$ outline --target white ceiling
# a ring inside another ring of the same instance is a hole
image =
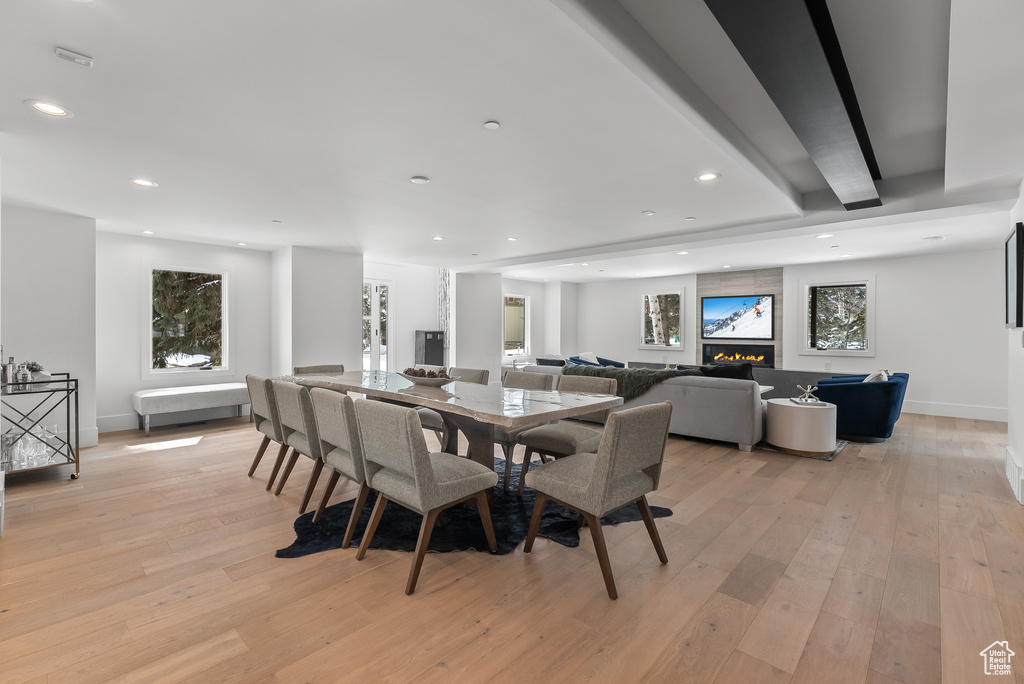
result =
[[[846,212],[701,0],[432,0],[337,0],[327,3],[176,0],[0,0],[0,185],[4,202],[96,218],[99,230],[230,245],[244,240],[252,250],[303,245],[362,252],[369,260],[505,272],[509,276],[574,281],[744,268],[828,260],[838,251],[860,258],[997,247],[1008,230],[1007,215],[1024,171],[1023,64],[1013,36],[1024,23],[1023,4],[1006,0],[867,0],[829,4],[883,176],[881,208]],[[72,119],[47,118],[23,103],[31,98],[56,102],[76,112]],[[57,45],[95,58],[91,70],[56,58]],[[724,174],[716,183],[698,184],[692,177],[710,169]],[[138,188],[128,181],[135,176],[156,180],[159,188]],[[502,122],[499,131],[481,127],[490,118]],[[413,175],[429,176],[427,186],[409,183]],[[813,239],[827,229],[839,242]]]

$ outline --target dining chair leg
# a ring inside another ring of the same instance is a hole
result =
[[[658,531],[649,505],[644,495],[636,502],[648,531],[661,563],[668,564],[668,558]]]
[[[248,476],[252,477],[266,450],[271,440],[268,436],[264,436],[258,449],[254,459],[248,472]]]
[[[275,480],[285,459],[286,454],[289,449],[287,445],[282,444],[280,448],[272,471],[266,487],[266,491],[270,491],[272,489]]]
[[[320,475],[323,469],[324,463],[321,459],[316,458],[310,477],[299,508],[299,515],[304,514],[314,491]]]
[[[535,504],[523,549],[525,553],[530,553],[537,533],[547,499],[547,496],[540,492],[537,492]]]
[[[363,535],[356,557],[357,560],[362,560],[364,556],[385,508],[389,501],[383,495],[379,495],[374,506],[371,516]]]
[[[295,465],[300,453],[293,448],[281,476],[281,478],[274,492],[275,496],[280,494]]]
[[[613,600],[617,599],[617,593],[613,578],[611,566],[600,520],[596,516],[589,514],[585,514],[586,520],[591,532],[608,595]]]
[[[520,470],[518,486],[518,494],[521,498],[524,492],[525,480],[525,476],[528,471],[533,458],[534,450],[531,448],[527,448],[525,452]]]
[[[335,488],[341,474],[333,469],[329,479],[324,493],[312,519],[312,523],[318,523]]]
[[[441,509],[434,509],[429,511],[423,518],[412,565],[407,583],[405,594],[410,595],[414,592],[418,577],[437,516],[441,511]]]
[[[342,548],[346,549],[350,547],[352,538],[357,523],[360,518],[368,496],[370,489],[365,481],[361,486],[353,505],[353,507],[343,540]]]
[[[477,507],[490,549],[493,553],[497,551],[497,545],[490,510],[485,492],[481,491],[474,496],[477,503]]]

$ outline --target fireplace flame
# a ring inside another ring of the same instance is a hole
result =
[[[740,353],[732,354],[719,353],[714,356],[714,361],[719,361],[734,362],[738,361],[763,362],[765,357],[764,355],[754,355],[750,354],[744,355]]]

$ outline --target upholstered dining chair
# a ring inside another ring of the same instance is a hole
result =
[[[289,448],[284,442],[278,409],[272,382],[269,378],[253,375],[247,375],[246,380],[250,401],[250,409],[256,430],[264,434],[263,438],[248,472],[248,476],[252,477],[270,443],[274,442],[280,445],[277,457],[267,484],[266,489],[271,489]]]
[[[617,593],[601,526],[600,518],[634,502],[638,507],[661,563],[666,564],[668,560],[645,495],[658,488],[672,410],[670,401],[656,404],[645,405],[611,414],[596,453],[584,453],[542,464],[526,474],[527,483],[538,492],[523,551],[531,552],[546,502],[550,499],[560,503],[581,515],[590,529],[609,598],[616,599]]]
[[[497,483],[497,475],[485,466],[451,454],[428,452],[420,421],[416,410],[383,402],[361,401],[355,403],[355,410],[365,461],[368,486],[379,493],[356,557],[359,561],[364,557],[387,503],[392,501],[422,515],[423,519],[405,593],[413,593],[436,519],[443,510],[464,501],[475,500],[488,543],[492,551],[497,549],[486,492]]]
[[[312,388],[310,395],[319,434],[321,456],[324,463],[333,470],[320,502],[313,517],[314,524],[319,521],[341,475],[360,485],[342,543],[342,548],[348,548],[357,522],[360,517],[369,492],[369,487],[366,482],[362,448],[355,415],[354,403],[351,397],[343,393],[321,388]]]
[[[440,413],[425,407],[417,407],[416,409],[419,414],[423,428],[432,431],[441,445],[445,444],[443,438],[445,427]],[[447,372],[449,376],[456,378],[461,382],[466,382],[487,385],[489,380],[489,369],[479,369],[452,367]],[[422,367],[417,364],[417,368]]]
[[[575,421],[562,421],[539,426],[521,431],[517,434],[516,442],[526,447],[520,471],[518,493],[521,497],[524,489],[524,475],[529,469],[534,454],[537,454],[542,462],[546,462],[548,456],[556,459],[578,453],[596,451],[602,435],[603,427],[588,426]],[[570,392],[615,395],[617,388],[617,381],[612,378],[568,375],[561,375],[556,388],[560,392]],[[583,420],[590,420],[605,423],[611,409],[579,417]]]
[[[293,375],[327,375],[340,374],[345,372],[345,368],[343,364],[322,364],[320,365],[297,366],[293,367]]]
[[[553,384],[554,376],[546,373],[533,373],[522,371],[510,370],[505,373],[502,384],[505,389],[539,390],[550,391]],[[522,432],[523,428],[512,430],[496,425],[494,429],[494,443],[501,446],[505,460],[505,468],[503,480],[503,487],[506,492],[509,486],[511,466],[518,435]]]
[[[277,400],[284,441],[292,450],[274,493],[276,495],[280,494],[300,454],[313,460],[313,468],[299,510],[300,515],[305,512],[324,464],[321,453],[317,425],[308,388],[291,382],[280,380],[273,380],[273,387]]]

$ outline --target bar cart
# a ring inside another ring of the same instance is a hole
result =
[[[74,465],[74,472],[69,476],[76,480],[80,474],[79,445],[79,416],[78,379],[70,377],[70,373],[58,372],[46,381],[13,382],[0,385],[0,471],[17,472]]]

